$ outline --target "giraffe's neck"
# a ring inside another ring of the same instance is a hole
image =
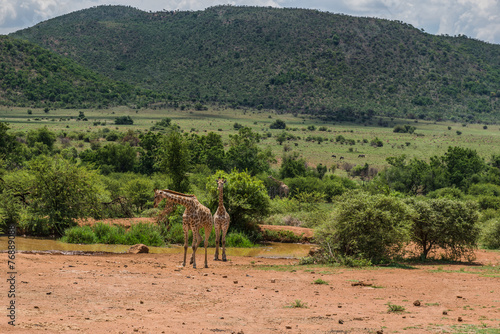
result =
[[[224,207],[223,200],[223,189],[222,186],[219,190],[219,208],[223,208]]]
[[[181,194],[177,193],[174,193],[164,190],[161,193],[166,199],[172,202],[185,206],[186,208],[190,207],[194,205],[194,201],[196,198],[192,196],[185,196]]]

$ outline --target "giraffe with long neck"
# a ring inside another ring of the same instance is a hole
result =
[[[228,230],[230,222],[230,217],[225,208],[223,202],[223,188],[226,180],[222,178],[218,178],[217,182],[219,195],[219,203],[218,208],[214,216],[214,221],[216,241],[216,247],[214,259],[215,261],[219,261],[219,241],[221,241],[222,251],[222,261],[226,261],[226,252],[225,250],[226,234]]]
[[[212,230],[213,222],[213,218],[211,212],[206,206],[202,205],[194,195],[187,195],[166,189],[164,190],[155,190],[155,198],[154,203],[156,207],[162,199],[182,205],[186,208],[183,215],[184,248],[184,254],[182,266],[186,266],[189,230],[192,230],[193,234],[193,239],[192,246],[193,252],[190,263],[192,263],[194,268],[196,268],[196,261],[195,254],[201,240],[200,230],[203,228],[205,232],[205,238],[204,242],[205,252],[205,268],[208,268],[207,255],[208,240]]]

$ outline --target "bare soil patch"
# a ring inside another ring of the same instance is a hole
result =
[[[230,256],[228,262],[214,261],[209,257],[209,268],[180,267],[182,254],[111,254],[73,255],[20,253],[16,254],[16,327],[8,326],[6,316],[0,317],[0,333],[260,333],[396,333],[452,333],[460,328],[500,328],[500,252],[478,250],[476,264],[430,264],[395,268],[381,267],[358,269],[298,265],[298,259],[286,259]],[[404,307],[402,312],[388,312],[389,304]],[[5,284],[1,284],[2,301],[7,304]],[[202,265],[203,249],[197,251],[197,263]],[[0,256],[5,270],[8,255],[3,252]]]
[[[209,261],[209,268],[180,267],[182,256],[178,254],[117,254],[67,255],[18,253],[16,259],[17,273],[16,290],[17,313],[15,327],[8,326],[6,316],[0,323],[0,333],[278,333],[374,333],[378,332],[431,333],[449,331],[471,325],[479,327],[500,328],[500,281],[498,269],[491,274],[482,267],[471,265],[420,265],[410,268],[381,268],[359,269],[305,266],[296,265],[299,260],[246,257],[231,257],[229,262]],[[491,269],[500,267],[500,253],[478,251],[478,263],[491,265]],[[388,303],[404,307],[402,313],[388,313]],[[289,307],[297,301],[305,308]],[[198,263],[202,263],[202,252],[198,251]],[[321,280],[328,284],[313,284]],[[1,261],[6,264],[6,253]],[[414,306],[416,300],[421,306]]]

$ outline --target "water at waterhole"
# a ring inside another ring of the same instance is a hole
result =
[[[32,238],[16,236],[15,241],[16,251],[49,252],[61,252],[65,253],[82,252],[97,252],[126,253],[130,246],[128,245],[86,244],[70,244],[51,239]],[[270,243],[262,246],[251,248],[226,248],[226,252],[228,256],[242,256],[255,257],[278,258],[300,258],[306,256],[314,245],[308,244],[274,243]],[[166,247],[149,247],[150,253],[182,254],[184,247],[177,245],[173,245]],[[0,239],[0,251],[5,251],[8,247],[8,237],[3,235]],[[208,251],[209,254],[214,254],[215,248],[209,246]],[[203,242],[199,247],[203,250]]]

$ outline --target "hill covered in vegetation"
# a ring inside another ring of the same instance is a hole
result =
[[[489,44],[462,36],[456,37],[430,35],[403,22],[369,18],[362,18],[304,9],[219,6],[200,11],[147,12],[124,6],[100,6],[68,14],[15,33],[13,37],[28,40],[75,60],[80,64],[113,79],[167,94],[170,101],[216,102],[236,107],[270,108],[285,112],[304,112],[318,115],[330,120],[361,120],[374,114],[436,119],[448,118],[463,121],[498,121],[500,117],[500,45]]]
[[[136,89],[133,85],[113,80],[96,73],[68,58],[58,55],[35,44],[0,35],[0,104],[11,106],[56,107],[68,108],[75,107],[104,107],[112,105],[127,105],[139,106],[148,102],[154,101],[155,93],[141,89]]]

